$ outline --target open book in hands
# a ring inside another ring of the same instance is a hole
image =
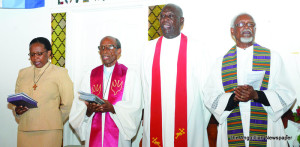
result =
[[[84,92],[83,91],[79,91],[80,96],[79,97],[80,99],[88,102],[93,103],[93,102],[100,105],[105,104],[105,102],[97,96],[93,94]]]
[[[37,101],[36,101],[24,93],[16,93],[18,94],[14,94],[8,95],[7,101],[12,104],[17,106],[21,106],[25,107],[26,106],[28,108],[37,108]]]

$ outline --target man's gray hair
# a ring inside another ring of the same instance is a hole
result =
[[[116,43],[116,49],[117,49],[121,48],[121,44],[119,40],[115,37],[111,36],[106,36],[102,38],[100,42],[101,44],[102,40],[104,40],[106,38],[110,38],[115,39]]]
[[[242,15],[248,15],[252,18],[254,23],[256,24],[254,19],[250,14],[246,13],[241,13],[237,15],[232,19],[231,26],[231,28],[235,28],[235,24],[234,24],[237,18]],[[256,27],[256,26],[255,25],[255,27]]]

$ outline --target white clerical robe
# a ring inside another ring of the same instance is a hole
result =
[[[202,50],[199,47],[199,42],[192,42],[188,36],[187,49],[187,115],[188,146],[192,147],[199,146],[208,146],[208,141],[206,128],[210,117],[210,113],[204,105],[202,98],[203,94],[202,91],[203,81],[205,76],[204,73],[206,70],[205,57]],[[168,147],[174,146],[174,142],[175,100],[175,99],[177,68],[177,62],[180,43],[181,35],[180,35],[173,39],[162,38],[160,62],[161,80],[161,91],[162,113],[162,128],[163,146]],[[156,40],[150,41],[143,53],[142,59],[141,72],[144,102],[143,147],[149,147],[152,140],[150,140],[151,93],[152,75],[152,68],[153,60],[157,39]]]
[[[263,106],[266,111],[268,115],[268,123],[267,136],[273,137],[280,136],[285,137],[284,127],[282,122],[281,117],[291,106],[295,100],[294,92],[292,86],[289,81],[284,65],[280,56],[275,52],[271,50],[271,55],[270,76],[269,80],[268,89],[263,91],[265,94],[271,106]],[[227,118],[232,111],[225,111],[228,101],[232,93],[225,93],[223,87],[221,73],[223,56],[217,60],[211,71],[211,74],[208,79],[206,83],[205,90],[205,104],[209,109],[218,121],[219,123],[217,141],[217,147],[228,147],[227,122]],[[255,74],[255,71],[252,71],[253,51],[253,46],[252,46],[245,49],[237,48],[237,77],[238,85],[246,85],[247,77],[251,74]],[[244,136],[249,137],[250,119],[251,105],[251,101],[246,102],[240,102],[239,104],[241,115]],[[280,147],[287,146],[287,141],[267,139],[267,147]],[[249,141],[245,140],[245,143],[247,147],[249,146]]]
[[[131,147],[131,140],[136,134],[141,120],[142,108],[141,88],[140,79],[138,75],[132,70],[128,69],[126,76],[124,90],[122,100],[113,105],[115,110],[115,114],[109,112],[110,116],[116,124],[119,130],[119,138],[118,147]],[[85,146],[88,147],[89,145],[89,140],[91,131],[92,119],[95,113],[88,117],[86,115],[87,108],[84,102],[78,98],[74,98],[73,104],[70,112],[69,121],[71,125],[79,136],[81,141],[85,141]],[[109,68],[104,66],[103,86],[104,99],[108,100],[109,91],[110,83],[113,70],[114,66]],[[90,84],[90,79],[91,71],[87,74],[86,74],[82,81],[80,90],[86,92],[91,93]],[[103,138],[105,123],[105,113],[102,113],[102,145],[103,143]]]

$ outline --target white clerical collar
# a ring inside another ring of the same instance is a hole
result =
[[[253,52],[253,46],[253,45],[246,48],[241,48],[237,46],[236,49],[237,47],[237,52],[244,53]]]
[[[163,37],[165,43],[166,42],[176,42],[180,40],[181,38],[181,34],[180,34],[174,38],[170,39],[169,39],[165,37]]]
[[[115,66],[116,65],[114,65],[110,67],[106,67],[104,64],[104,74],[106,78],[109,78],[110,74],[112,73]]]

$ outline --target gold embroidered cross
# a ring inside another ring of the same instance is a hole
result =
[[[184,134],[185,134],[184,130],[186,130],[184,128],[180,129],[179,127],[179,131],[181,132],[176,133],[176,135],[175,139],[179,138],[178,137],[183,135]]]
[[[157,140],[157,136],[155,139],[153,136],[152,140],[153,138],[152,143],[154,144],[160,147],[161,147],[160,144],[159,140],[158,142]]]

